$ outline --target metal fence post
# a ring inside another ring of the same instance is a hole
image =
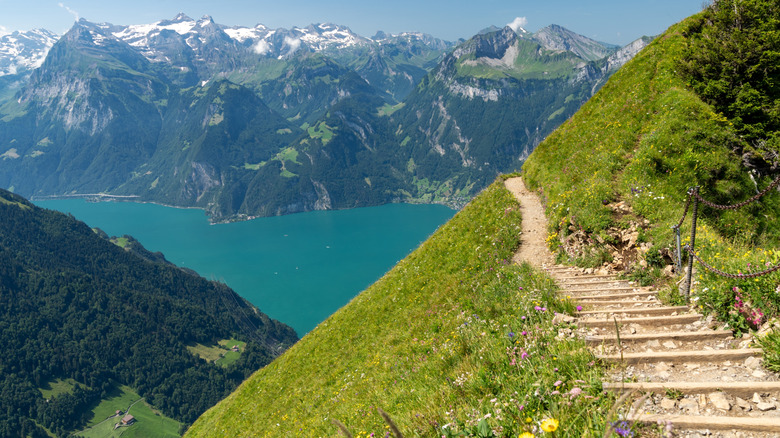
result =
[[[679,274],[682,270],[682,262],[681,255],[682,257],[681,244],[681,231],[679,225],[674,227],[675,231],[676,245],[676,269]]]
[[[694,203],[693,207],[692,218],[691,238],[689,246],[692,254],[695,250],[695,243],[698,208],[699,201],[698,198],[698,194],[699,186],[694,186],[691,191]],[[693,257],[689,255],[687,278],[686,277],[685,298],[686,302],[690,303],[690,292],[692,284]]]

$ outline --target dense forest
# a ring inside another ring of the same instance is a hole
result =
[[[118,383],[130,386],[166,415],[184,423],[190,423],[201,413],[228,394],[250,374],[266,364],[298,339],[293,329],[269,318],[222,284],[209,281],[165,262],[154,262],[122,249],[71,216],[38,208],[19,196],[0,189],[0,403],[0,436],[46,436],[39,424],[60,436],[84,426],[91,409]],[[247,348],[236,363],[224,368],[199,358],[188,351],[186,346],[197,344],[212,345],[231,337],[247,341]],[[76,383],[72,391],[45,400],[39,389],[55,379],[73,379]]]

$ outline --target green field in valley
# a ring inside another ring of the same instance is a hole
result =
[[[93,409],[93,417],[89,422],[89,427],[75,434],[76,437],[95,438],[134,437],[157,438],[178,437],[181,423],[164,416],[150,405],[129,387],[123,385],[115,389],[112,394]],[[135,421],[128,426],[115,427],[126,414],[132,415]],[[121,415],[116,415],[117,410],[122,411]]]

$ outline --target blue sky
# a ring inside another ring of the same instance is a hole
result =
[[[406,31],[422,31],[447,40],[470,37],[482,29],[491,25],[503,26],[521,16],[525,21],[527,30],[534,31],[550,24],[558,24],[576,32],[600,41],[622,45],[644,35],[655,35],[684,18],[701,10],[702,0],[593,0],[486,0],[474,1],[452,0],[295,0],[291,1],[279,0],[132,0],[128,1],[60,0],[0,0],[0,33],[42,27],[61,34],[71,27],[76,17],[95,22],[109,22],[115,24],[145,24],[172,17],[181,11],[194,18],[209,14],[220,24],[252,26],[258,23],[274,28],[279,27],[305,26],[312,23],[333,22],[347,26],[360,35],[371,36],[378,30],[394,33]]]

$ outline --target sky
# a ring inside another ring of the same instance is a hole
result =
[[[146,24],[173,17],[180,11],[195,19],[209,14],[218,23],[225,25],[253,26],[260,23],[272,28],[304,27],[310,24],[330,22],[347,26],[358,34],[369,37],[381,30],[391,34],[409,31],[425,32],[442,39],[456,41],[461,38],[467,39],[487,27],[515,23],[532,32],[551,24],[558,24],[572,31],[603,42],[624,45],[644,35],[657,35],[673,24],[701,10],[704,0],[481,0],[477,1],[451,0],[287,0],[135,0],[126,1],[86,0],[0,0],[0,34],[21,30],[44,28],[59,34],[66,32],[79,17],[95,23],[106,22],[119,25]]]

